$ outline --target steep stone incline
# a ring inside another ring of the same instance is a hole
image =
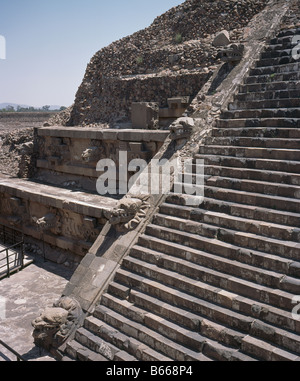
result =
[[[300,34],[300,30],[283,30],[269,45],[241,87],[228,111],[224,112],[195,159],[204,159],[206,167],[205,200],[199,208],[187,207],[180,195],[170,195],[122,264],[92,315],[86,318],[83,327],[78,330],[74,339],[67,344],[66,355],[78,360],[144,360],[208,361],[213,360],[265,360],[269,361],[300,360],[300,321],[292,313],[295,295],[300,295],[300,175],[300,99],[299,74],[300,62],[293,59],[291,53],[293,36]]]

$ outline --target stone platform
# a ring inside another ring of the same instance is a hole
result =
[[[44,242],[80,257],[84,256],[99,234],[106,221],[102,213],[116,206],[117,200],[95,194],[91,194],[52,186],[33,181],[18,179],[2,179],[0,182],[0,192],[1,196],[0,205],[1,210],[0,223],[2,225],[11,227],[18,231],[22,231],[27,236],[33,237]]]
[[[41,128],[37,129],[37,142],[36,146],[37,158],[37,171],[36,178],[43,182],[50,183],[57,186],[79,188],[89,192],[96,192],[96,181],[100,174],[96,169],[98,161],[102,159],[109,159],[113,160],[117,167],[119,166],[119,152],[127,152],[127,156],[128,162],[137,158],[149,161],[156,153],[160,148],[168,135],[170,131],[158,130],[120,129],[106,129],[79,127],[70,127],[54,126]]]
[[[55,301],[59,299],[62,291],[69,279],[72,273],[67,269],[63,267],[49,262],[44,262],[39,256],[34,256],[34,263],[20,272],[13,275],[9,278],[1,280],[0,285],[0,301],[1,305],[0,328],[0,339],[11,347],[28,361],[55,361],[53,357],[47,352],[35,346],[33,340],[31,323],[45,306],[51,306]],[[16,357],[0,345],[0,361],[15,361]]]
[[[22,232],[31,244],[40,246],[39,250],[43,255],[57,263],[72,263],[76,267],[89,250],[101,232],[107,221],[104,215],[115,207],[120,196],[102,196],[97,193],[97,180],[101,173],[97,171],[97,163],[102,159],[109,159],[114,161],[117,171],[120,163],[120,152],[124,152],[129,164],[132,159],[143,159],[148,163],[164,143],[170,131],[160,130],[116,129],[102,129],[98,128],[53,126],[36,128],[34,134],[33,151],[30,156],[35,158],[33,165],[35,169],[32,179],[20,179],[5,177],[0,177],[0,225]],[[128,179],[133,175],[128,170]]]

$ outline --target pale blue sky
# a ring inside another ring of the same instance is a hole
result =
[[[184,0],[153,0],[149,1],[141,0],[0,0],[0,34],[6,38],[6,60],[0,60],[0,103],[7,102],[30,105],[38,107],[48,104],[69,106],[74,102],[76,92],[83,78],[87,64],[95,53],[112,42],[133,33],[150,25],[155,18],[169,9],[184,2]]]

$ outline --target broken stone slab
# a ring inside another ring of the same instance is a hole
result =
[[[229,34],[227,30],[222,30],[221,32],[217,33],[217,34],[213,41],[213,46],[218,47],[222,46],[226,46],[230,44],[230,38]]]

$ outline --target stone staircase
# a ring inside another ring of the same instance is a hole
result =
[[[300,361],[300,320],[292,316],[294,296],[300,295],[300,127],[300,64],[291,57],[291,40],[300,30],[285,30],[273,39],[239,90],[228,110],[223,113],[195,158],[205,161],[205,199],[199,208],[186,206],[181,195],[169,195],[122,264],[92,315],[87,317],[72,341],[67,344],[65,355],[75,360],[156,361],[253,361]]]

